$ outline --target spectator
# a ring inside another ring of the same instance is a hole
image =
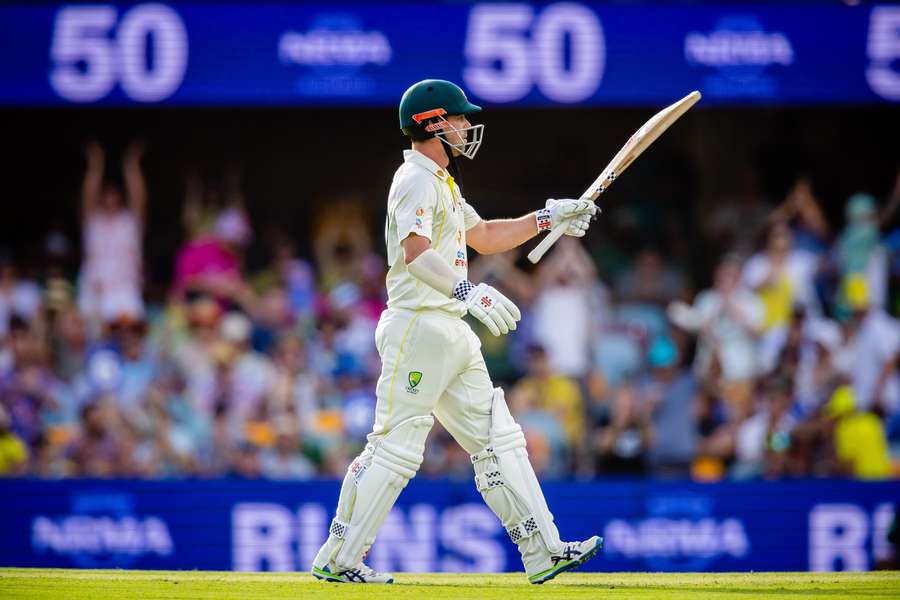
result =
[[[767,333],[787,326],[793,308],[799,305],[812,315],[820,313],[813,280],[818,270],[818,260],[810,252],[792,248],[792,231],[784,223],[776,223],[769,231],[766,249],[750,258],[743,269],[743,284],[757,294],[764,307],[763,330]]]
[[[50,337],[53,351],[54,363],[54,370],[64,381],[72,382],[78,374],[82,371],[87,353],[89,341],[87,325],[81,312],[75,307],[68,307],[57,315]]]
[[[688,370],[681,368],[678,349],[669,337],[659,337],[652,342],[648,354],[648,361],[651,371],[639,384],[637,388],[641,403],[652,416],[652,427],[653,435],[647,456],[651,473],[658,477],[687,477],[690,473],[690,466],[696,451],[697,435],[694,404],[697,398],[697,386],[695,378]]]
[[[571,452],[581,447],[584,434],[584,408],[581,392],[576,381],[552,371],[546,352],[541,346],[533,345],[527,351],[527,371],[525,376],[518,381],[511,391],[511,398],[514,403],[528,406],[533,409],[551,414],[562,426],[566,437],[565,443],[567,451]]]
[[[197,462],[199,474],[211,477],[225,475],[229,473],[237,447],[236,438],[229,426],[228,414],[224,404],[217,404],[212,421],[212,429],[209,436],[205,436],[198,440]]]
[[[663,307],[672,301],[678,299],[684,294],[685,288],[683,280],[679,273],[667,265],[658,251],[651,247],[644,247],[635,259],[632,268],[628,270],[619,278],[615,290],[619,300],[626,303],[647,304]]]
[[[113,402],[107,397],[101,396],[81,409],[81,432],[71,448],[69,454],[77,475],[89,477],[108,477],[131,474],[131,468],[128,453],[124,451],[123,428],[115,427],[118,421]]]
[[[267,414],[274,420],[285,415],[297,421],[301,434],[313,431],[317,425],[317,396],[321,383],[318,377],[309,369],[309,359],[301,338],[293,333],[284,333],[278,340],[273,361],[274,370],[273,381],[268,398]]]
[[[869,410],[888,415],[896,414],[900,408],[900,378],[897,373],[898,361],[900,357],[900,323],[876,306],[872,306],[866,279],[857,274],[849,279],[846,286],[846,295],[848,306],[852,312],[846,327],[846,341],[839,351],[836,358],[839,371],[849,380],[854,392],[855,406],[861,410]]]
[[[142,312],[142,243],[147,197],[147,192],[140,163],[144,150],[141,143],[132,143],[126,150],[122,164],[126,204],[119,186],[109,181],[104,181],[105,153],[98,143],[92,142],[87,145],[87,165],[81,193],[84,253],[79,283],[79,307],[88,318],[97,322],[118,317],[121,312],[129,311]]]
[[[699,332],[700,338],[694,366],[696,375],[708,385],[720,386],[732,409],[745,416],[749,408],[750,394],[753,378],[758,374],[756,336],[763,321],[763,310],[758,300],[750,293],[739,287],[740,266],[736,258],[732,256],[724,259],[716,269],[714,287],[699,293],[693,306],[678,302],[671,304],[668,311],[669,317],[675,325],[688,331]]]
[[[609,425],[595,433],[594,445],[598,458],[598,470],[603,473],[619,475],[643,475],[646,471],[645,456],[651,446],[653,438],[653,430],[649,412],[646,406],[641,406],[635,387],[631,384],[625,384],[619,388],[614,395]]]
[[[176,294],[183,295],[188,292],[197,292],[210,295],[226,306],[239,307],[251,310],[256,297],[244,278],[242,249],[249,241],[251,233],[248,221],[241,210],[236,208],[229,208],[219,214],[211,233],[189,241],[179,251],[176,259],[173,289]]]
[[[884,479],[890,475],[890,464],[884,428],[879,418],[874,414],[858,407],[853,389],[845,385],[837,389],[827,405],[826,430],[830,432],[833,449],[833,475],[847,475],[862,479]]]
[[[243,431],[248,421],[255,421],[265,416],[266,400],[271,392],[274,382],[275,372],[270,360],[264,355],[253,350],[250,346],[251,322],[248,317],[236,311],[224,315],[220,325],[220,334],[222,341],[223,362],[228,366],[227,391],[223,400],[232,418],[237,431]]]
[[[24,474],[27,468],[29,455],[28,450],[23,441],[14,434],[10,429],[11,421],[4,407],[0,404],[0,477],[7,476],[15,476]]]
[[[8,257],[0,257],[0,339],[8,334],[11,318],[18,317],[31,325],[39,315],[42,305],[42,291],[36,282],[20,277],[17,266]]]
[[[10,328],[10,344],[12,352],[12,370],[0,376],[0,403],[5,409],[10,419],[12,431],[33,450],[41,438],[47,414],[66,410],[66,399],[64,385],[58,380],[49,368],[46,348],[41,338],[21,318],[13,318]]]
[[[115,397],[119,408],[127,418],[142,402],[147,395],[151,385],[159,376],[157,359],[152,348],[146,345],[147,325],[142,316],[123,315],[108,324],[108,339],[117,356],[120,372],[118,385],[115,391]]]
[[[315,467],[300,451],[302,443],[297,425],[284,415],[276,421],[276,439],[273,447],[264,451],[261,456],[261,472],[263,476],[272,479],[309,479],[315,475]]]
[[[768,222],[772,224],[784,223],[791,225],[793,243],[797,248],[818,255],[823,253],[826,249],[829,233],[829,226],[817,199],[814,194],[811,183],[807,177],[800,177],[795,182],[782,204],[769,215]]]
[[[534,340],[545,348],[553,371],[578,379],[586,376],[590,368],[591,334],[594,329],[595,317],[601,310],[596,301],[599,285],[596,272],[589,256],[576,239],[560,239],[554,252],[543,261],[539,267],[537,286],[539,291],[532,309]]]
[[[234,477],[245,479],[255,479],[262,476],[262,472],[259,452],[259,448],[251,442],[244,440],[238,447],[234,455],[230,474]]]
[[[754,414],[737,424],[734,436],[734,462],[731,467],[732,478],[745,479],[768,474],[786,474],[787,466],[786,458],[795,421],[790,411],[792,404],[791,384],[789,380],[777,377],[770,380]]]
[[[807,416],[824,404],[834,388],[837,375],[834,362],[836,354],[842,344],[842,333],[839,324],[825,318],[812,318],[801,312],[797,312],[793,317],[784,347],[779,355],[774,360],[763,366],[763,372],[787,379],[792,382],[793,396],[796,411]]]
[[[887,300],[887,257],[886,250],[882,244],[875,198],[868,194],[857,193],[848,199],[845,210],[847,223],[835,242],[834,257],[842,286],[838,297],[839,311],[852,310],[846,288],[850,278],[856,275],[864,275],[869,292],[869,303],[876,307],[884,307]]]

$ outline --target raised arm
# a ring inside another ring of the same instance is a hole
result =
[[[590,225],[590,219],[597,211],[596,205],[588,200],[550,199],[544,208],[515,219],[482,221],[468,230],[466,234],[467,244],[481,254],[489,254],[506,251],[519,246],[542,232],[551,230],[556,224],[569,220],[569,225],[565,235],[583,237]]]
[[[805,177],[798,177],[782,204],[772,211],[768,217],[768,223],[772,225],[778,223],[785,223],[796,217],[821,239],[825,240],[829,233],[828,223],[814,194],[809,179]]]
[[[539,232],[534,212],[515,219],[509,219],[485,221],[480,222],[466,232],[466,243],[480,254],[492,254],[506,251],[519,246],[537,235]]]
[[[96,208],[99,202],[101,192],[105,161],[104,152],[100,144],[95,141],[90,141],[85,148],[86,162],[86,168],[81,191],[81,216],[83,220],[87,220]]]
[[[140,162],[144,152],[144,145],[140,142],[132,142],[126,150],[122,163],[122,167],[127,199],[129,207],[140,223],[144,223],[147,198],[147,192],[146,185]]]
[[[815,196],[811,184],[807,178],[801,178],[795,186],[796,202],[798,214],[803,223],[819,237],[823,241],[827,239],[829,234],[829,228],[827,220],[816,197]]]

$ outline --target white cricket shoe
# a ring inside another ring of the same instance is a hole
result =
[[[392,574],[383,573],[379,573],[369,567],[362,562],[360,562],[357,567],[337,572],[332,572],[328,566],[319,568],[314,565],[311,571],[312,575],[318,579],[330,582],[343,583],[361,583],[392,584],[394,581]]]
[[[564,543],[562,552],[558,555],[554,555],[550,557],[553,567],[530,576],[529,581],[533,584],[541,584],[552,579],[563,572],[576,568],[597,554],[603,545],[603,537],[593,536],[587,540],[579,542],[568,542]]]

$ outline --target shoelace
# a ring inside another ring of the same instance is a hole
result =
[[[564,560],[569,560],[583,553],[579,549],[578,551],[574,545],[567,545],[561,555],[551,557],[552,563],[554,566],[560,562]]]
[[[338,575],[345,577],[350,581],[363,582],[363,584],[366,580],[362,573],[360,569],[349,569],[342,572]]]

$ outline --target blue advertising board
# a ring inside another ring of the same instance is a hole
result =
[[[235,105],[394,106],[408,85],[427,76],[460,81],[476,101],[491,105],[534,106],[667,104],[696,88],[705,93],[704,105],[878,103],[900,102],[900,6],[827,4],[607,5],[573,2],[539,3],[338,3],[304,4],[146,2],[134,4],[62,4],[0,8],[0,106],[92,105]]]
[[[6,480],[0,483],[0,566],[306,571],[327,531],[339,490],[339,481],[286,482],[231,480],[157,481],[71,480],[66,481]],[[867,483],[833,480],[704,484],[653,481],[551,482],[544,489],[564,539],[585,538],[599,532],[607,541],[601,557],[585,566],[592,571],[674,571],[867,570],[892,552],[886,539],[900,494],[900,482]],[[377,570],[405,572],[492,572],[521,570],[518,554],[499,523],[470,483],[416,479],[410,484],[387,519],[368,558]]]

